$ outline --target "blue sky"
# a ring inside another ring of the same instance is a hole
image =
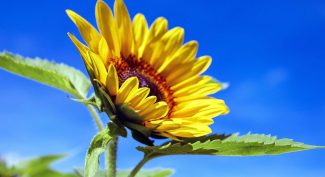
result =
[[[310,144],[325,145],[325,84],[325,2],[314,0],[296,0],[250,1],[230,0],[226,1],[216,0],[199,1],[171,0],[125,0],[132,16],[139,12],[144,13],[150,23],[157,17],[162,16],[168,18],[170,27],[181,26],[185,28],[186,41],[194,39],[199,41],[199,55],[211,55],[214,59],[212,65],[206,73],[230,84],[230,88],[215,95],[225,100],[232,112],[228,115],[216,118],[213,127],[214,132],[223,133],[241,132],[268,133],[282,137],[287,137]],[[94,124],[83,106],[68,99],[66,94],[56,90],[16,76],[0,70],[1,87],[0,112],[0,154],[22,157],[29,157],[51,153],[69,153],[70,157],[56,164],[56,168],[66,170],[83,165],[83,159],[90,140],[96,131]],[[94,10],[95,0],[43,1],[37,0],[17,1],[3,1],[0,13],[0,50],[6,50],[32,57],[37,56],[66,63],[84,71],[83,64],[76,50],[66,35],[67,31],[77,34],[76,29],[65,13],[65,9],[70,8],[81,14],[94,24]],[[187,176],[258,177],[303,177],[308,176],[323,177],[325,173],[325,150],[316,150],[276,156],[254,157],[173,156],[153,160],[147,164],[146,168],[159,167],[176,168],[175,177]],[[142,156],[134,148],[139,144],[130,138],[120,140],[118,167],[123,169],[132,167]],[[112,0],[107,3],[112,5]],[[103,115],[103,120],[108,119]]]

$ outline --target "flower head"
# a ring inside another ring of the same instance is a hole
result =
[[[96,5],[96,18],[99,31],[83,18],[71,10],[67,10],[68,15],[78,28],[87,46],[83,44],[70,33],[69,36],[78,49],[84,61],[92,80],[96,80],[100,87],[109,97],[117,108],[117,112],[126,106],[128,110],[135,112],[140,117],[133,121],[129,118],[121,118],[129,116],[118,116],[119,121],[131,129],[139,131],[136,126],[151,130],[149,136],[159,136],[172,138],[183,137],[198,137],[211,133],[209,126],[213,122],[213,118],[219,115],[228,113],[228,109],[223,100],[216,99],[208,96],[220,90],[223,87],[209,76],[201,75],[211,64],[211,57],[207,56],[196,58],[198,43],[194,40],[183,45],[184,35],[184,28],[176,27],[168,30],[168,21],[162,17],[157,18],[149,28],[144,15],[138,14],[131,20],[123,0],[116,0],[114,6],[114,15],[108,5],[99,0]]]

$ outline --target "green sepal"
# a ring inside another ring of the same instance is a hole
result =
[[[153,145],[154,141],[150,139],[148,138],[150,137],[143,135],[145,134],[141,134],[143,133],[136,130],[131,130],[132,134],[132,137],[139,142],[149,146],[153,146],[154,144]]]
[[[152,136],[153,128],[148,128],[144,126],[143,125],[144,119],[137,113],[131,108],[125,104],[122,105],[117,107],[117,115],[119,119],[120,122],[125,126],[130,129],[132,133],[132,137],[136,140],[142,143],[147,145],[152,146],[154,141],[149,138],[150,137]]]
[[[95,90],[97,90],[96,95],[97,93],[97,96],[101,99],[102,103],[102,111],[106,112],[110,117],[113,115],[115,115],[117,111],[116,110],[115,104],[113,102],[111,98],[107,93],[104,87],[100,86],[101,85],[96,85],[96,88],[94,85]]]
[[[113,134],[119,135],[123,137],[127,137],[127,132],[126,128],[122,125],[117,125],[117,124],[113,122],[109,122],[107,126]]]
[[[143,118],[131,108],[127,105],[126,104],[122,104],[122,105],[117,107],[119,114],[120,118],[124,119],[123,120],[123,122],[130,122],[138,124],[142,124],[143,122]]]

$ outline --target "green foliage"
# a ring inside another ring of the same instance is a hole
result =
[[[20,171],[24,171],[24,174],[30,176],[34,176],[41,171],[46,170],[48,170],[48,166],[55,161],[59,160],[60,159],[64,157],[61,155],[50,155],[48,156],[44,156],[33,159],[29,161],[23,162],[17,165],[17,167]]]
[[[0,161],[0,177],[10,177],[18,174],[17,170],[13,167],[11,167],[7,166],[7,165],[4,161]]]
[[[48,156],[43,156],[30,160],[19,163],[13,166],[9,167],[3,162],[0,163],[0,176],[3,177],[11,177],[15,176],[28,177],[77,177],[77,175],[70,173],[72,174],[66,173],[62,173],[58,171],[51,169],[50,166],[53,162],[58,160],[62,158],[64,156],[60,155],[50,155]]]
[[[174,172],[175,171],[171,169],[167,169],[157,168],[159,169],[142,170],[135,176],[138,177],[167,177],[171,176]],[[128,177],[128,176],[130,173],[130,171],[128,170],[121,170],[117,172],[117,177]],[[104,171],[98,171],[95,175],[94,177],[106,177]],[[83,177],[83,171],[81,170],[77,170],[77,173],[81,176],[79,177]]]
[[[88,98],[80,98],[82,99],[74,98],[69,98],[72,100],[77,102],[82,103],[86,105],[90,105],[94,107],[98,110],[101,110],[101,100],[94,94],[93,94]]]
[[[90,83],[88,79],[78,70],[64,64],[59,64],[38,58],[34,59],[26,58],[6,52],[2,52],[0,55],[0,68],[4,69],[15,74],[28,78],[41,83],[61,90],[66,92],[79,98],[84,98],[87,94],[90,87]]]
[[[142,170],[135,176],[138,177],[168,177],[172,175],[173,174],[173,170],[171,169],[155,169],[153,170]],[[127,177],[129,175],[130,171],[120,171],[117,173],[117,177]]]
[[[110,130],[107,128],[97,133],[99,134],[96,134],[91,143],[90,148],[89,148],[86,156],[85,169],[85,177],[95,177],[96,174],[99,168],[99,158],[101,154],[105,151],[108,145],[108,144],[112,138]]]
[[[165,144],[161,146],[156,146],[138,147],[137,149],[145,153],[145,156],[150,159],[151,158],[168,155],[186,154],[207,155],[232,156],[249,156],[270,155],[274,155],[291,152],[321,148],[325,148],[324,147],[308,145],[301,143],[292,141],[291,139],[277,139],[277,137],[268,135],[250,134],[251,133],[241,136],[234,134],[228,137],[224,136],[212,136],[204,137],[200,139],[187,139],[183,141],[179,142],[170,142]]]

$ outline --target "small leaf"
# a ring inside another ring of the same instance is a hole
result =
[[[77,97],[82,98],[86,97],[90,87],[90,83],[89,81],[82,72],[67,65],[63,64],[59,64],[38,58],[34,59],[26,58],[6,52],[2,52],[0,55],[0,68],[4,69],[15,74],[28,78],[41,83],[61,90]]]
[[[99,168],[99,158],[102,153],[106,150],[107,146],[110,141],[112,137],[112,135],[109,129],[107,128],[96,134],[91,143],[90,148],[89,148],[86,156],[85,169],[85,177],[94,177]]]
[[[185,140],[182,142],[170,142],[161,146],[156,146],[138,147],[137,149],[145,153],[148,158],[152,158],[160,156],[182,154],[212,155],[229,156],[249,156],[270,155],[274,155],[305,150],[308,150],[320,148],[325,148],[320,146],[314,146],[292,141],[291,139],[278,139],[275,136],[254,134],[248,134],[241,136],[234,134],[228,137],[224,136],[216,136],[202,137],[202,139],[195,138],[196,142],[190,139]]]

